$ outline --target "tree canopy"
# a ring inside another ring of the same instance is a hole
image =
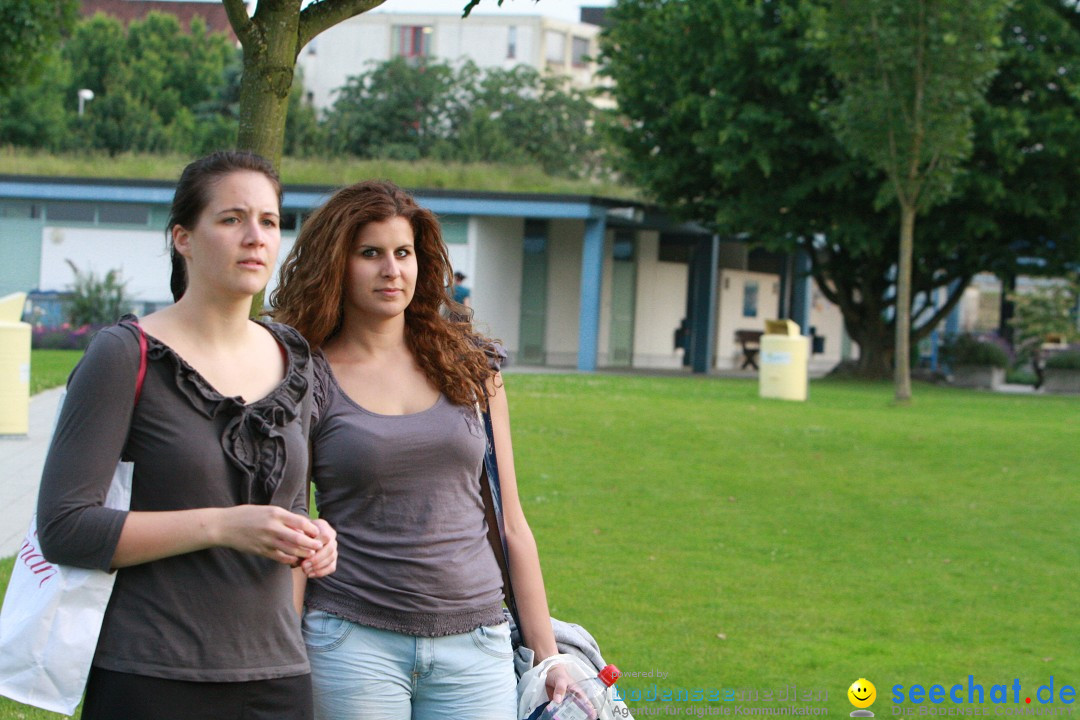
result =
[[[413,62],[401,57],[373,65],[368,71],[353,77],[338,92],[337,100],[324,119],[328,147],[335,152],[345,152],[361,157],[378,157],[407,160],[429,158],[459,162],[535,163],[552,175],[575,176],[586,175],[596,161],[598,141],[592,128],[597,111],[582,92],[566,87],[562,78],[543,75],[525,64],[509,68],[481,68],[469,60],[456,68],[445,62]]]
[[[904,403],[911,399],[910,342],[911,282],[916,215],[951,196],[959,167],[971,153],[972,115],[996,67],[1003,0],[861,0],[832,0],[826,4],[812,33],[827,54],[829,66],[841,85],[838,100],[823,109],[847,151],[867,159],[887,176],[886,190],[898,205],[901,219],[896,277],[895,331],[894,336],[896,400]]]
[[[612,80],[622,118],[609,130],[620,150],[619,166],[628,177],[680,217],[706,223],[721,233],[781,252],[805,251],[820,289],[843,313],[846,329],[860,347],[860,370],[884,378],[891,374],[894,337],[894,289],[900,218],[897,206],[880,203],[880,190],[888,176],[843,147],[825,111],[840,102],[839,83],[826,52],[807,35],[822,4],[805,0],[698,0],[688,3],[659,0],[621,0],[610,12],[611,26],[601,35],[601,65]],[[1080,154],[1080,87],[1080,31],[1075,10],[1067,0],[1035,0],[1013,6],[1002,32],[1000,70],[987,91],[987,104],[974,112],[973,152],[954,179],[955,195],[925,214],[914,249],[912,341],[923,338],[948,314],[975,272],[1017,267],[1018,256],[1037,257],[1046,267],[1075,258],[1080,199],[1067,191],[1080,180],[1076,163],[1068,167],[1063,158]]]
[[[9,89],[40,78],[46,68],[45,60],[49,57],[61,38],[69,32],[77,16],[78,0],[0,0],[0,96]]]
[[[130,151],[198,153],[233,144],[235,137],[235,109],[222,100],[229,95],[229,67],[238,67],[239,54],[224,34],[212,34],[198,17],[192,22],[190,32],[183,32],[175,15],[152,13],[126,27],[117,19],[99,14],[78,23],[62,47],[42,61],[45,72],[39,80],[20,83],[0,100],[0,141],[51,150],[94,149],[116,153]],[[92,90],[95,99],[84,104],[82,116],[78,112],[76,93],[81,89]]]

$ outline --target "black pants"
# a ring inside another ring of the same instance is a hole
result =
[[[111,671],[93,667],[90,672],[81,718],[85,720],[313,720],[313,709],[310,675],[244,682],[196,682],[172,680]]]

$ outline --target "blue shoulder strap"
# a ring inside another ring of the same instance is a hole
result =
[[[498,466],[495,448],[492,422],[489,410],[483,410],[482,416],[485,429],[487,450],[484,459],[484,472],[487,481],[481,485],[481,491],[484,498],[489,527],[489,539],[503,574],[504,592],[505,601],[517,627],[522,628],[511,583],[508,559],[509,554],[505,530]],[[499,538],[493,537],[496,532]]]

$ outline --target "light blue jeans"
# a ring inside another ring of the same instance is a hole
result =
[[[303,632],[311,666],[316,720],[516,720],[517,703],[516,684],[508,625],[483,626],[464,634],[433,638],[419,637],[363,626],[319,610],[304,609]]]

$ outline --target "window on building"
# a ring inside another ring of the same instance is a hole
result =
[[[635,233],[631,230],[620,229],[615,232],[613,251],[613,260],[618,261],[634,261],[634,239]]]
[[[46,217],[47,221],[79,222],[94,223],[96,206],[92,203],[68,202],[49,202],[46,207]]]
[[[441,216],[439,219],[443,239],[446,244],[467,244],[468,240],[468,216]]]
[[[558,31],[549,30],[545,32],[545,56],[546,60],[549,64],[560,65],[564,64],[566,34]]]
[[[749,281],[744,284],[743,311],[743,317],[757,317],[758,313],[758,296],[759,284],[755,281]]]
[[[507,59],[516,59],[517,55],[517,30],[516,26],[509,26],[507,36]]]
[[[105,224],[149,225],[150,220],[150,208],[145,205],[138,205],[118,203],[105,203],[98,206],[98,223]]]
[[[574,67],[586,67],[589,57],[590,42],[588,38],[578,37],[576,36],[572,38],[571,57],[571,62]]]
[[[285,231],[297,231],[301,227],[303,219],[302,213],[298,211],[283,211],[280,221],[280,230]]]
[[[686,264],[690,262],[694,245],[694,239],[687,238],[666,234],[661,235],[658,250],[658,262],[664,262],[681,263]]]
[[[10,201],[0,203],[0,218],[23,219],[40,219],[42,206],[38,204],[30,202]]]
[[[425,58],[431,56],[431,41],[433,33],[433,26],[409,26],[400,25],[392,27],[392,53],[396,56],[411,58]]]

